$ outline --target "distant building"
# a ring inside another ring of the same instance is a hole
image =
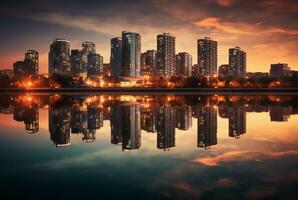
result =
[[[289,69],[288,64],[284,63],[278,63],[276,64],[271,64],[270,71],[270,76],[272,77],[279,78],[277,77],[289,76],[290,74],[290,67]]]
[[[156,113],[154,109],[148,108],[141,108],[141,129],[146,131],[149,132],[156,132]]]
[[[87,75],[87,58],[86,54],[82,51],[77,49],[73,50],[71,50],[71,67],[72,75],[76,77],[86,77]]]
[[[171,35],[169,34],[171,33],[162,33],[164,34],[157,35],[157,70],[159,75],[166,76],[168,77],[176,75],[176,71],[175,52],[175,37]]]
[[[110,59],[111,75],[115,77],[119,77],[121,76],[122,68],[122,38],[118,37],[116,38],[112,38],[111,41],[111,55]]]
[[[103,75],[103,57],[99,54],[93,53],[91,53],[87,55],[87,64],[88,62],[87,71],[88,77],[90,76],[94,76]]]
[[[240,47],[236,47],[234,48],[230,48],[229,51],[229,75],[231,76],[238,77],[242,77],[246,76],[246,52],[242,51]]]
[[[140,67],[141,47],[141,36],[139,33],[127,32],[123,31],[125,32],[122,32],[122,75],[123,77],[127,77],[138,78],[140,75]]]
[[[9,69],[3,69],[5,70],[0,70],[0,77],[2,77],[6,76],[11,79],[13,76],[13,70]]]
[[[33,77],[37,77],[39,72],[39,55],[37,51],[33,50],[27,50],[25,54],[25,57],[23,61],[18,61],[13,64],[13,73],[16,78]]]
[[[192,57],[189,53],[185,52],[181,52],[176,55],[176,75],[180,76],[189,77],[192,75]]]
[[[229,74],[228,73],[228,69],[229,65],[227,64],[222,64],[224,65],[220,65],[218,69],[218,77],[222,79],[226,78]]]
[[[267,72],[247,72],[246,75],[248,78],[264,78],[269,77],[269,73]]]
[[[51,76],[55,74],[60,75],[71,75],[71,71],[70,52],[70,42],[66,40],[62,39],[55,39],[51,45],[50,44],[49,61],[49,75]]]
[[[87,54],[85,55],[91,54],[95,54],[96,52],[96,47],[94,43],[92,42],[90,42],[86,41],[82,43],[83,50],[82,48],[83,53]]]
[[[199,65],[196,64],[192,66],[192,76],[196,77],[201,75],[203,73],[201,73]]]
[[[156,74],[156,50],[147,50],[147,51],[141,54],[141,74],[144,75],[152,75]]]
[[[83,134],[87,132],[88,118],[88,113],[86,108],[78,106],[74,107],[73,107],[71,111],[71,133],[76,134]]]
[[[26,54],[25,52],[24,66],[24,70],[26,75],[29,76],[33,76],[37,77],[39,72],[39,55],[37,51],[33,50],[27,50]]]
[[[217,42],[212,40],[208,37],[203,38],[205,39],[199,39],[197,42],[197,46],[198,60],[197,62],[201,72],[203,76],[211,76],[217,74]]]

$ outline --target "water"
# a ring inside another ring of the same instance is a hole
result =
[[[160,95],[156,96],[144,95],[96,95],[90,96],[68,95],[29,95],[1,95],[0,100],[0,170],[0,184],[2,199],[78,199],[82,198],[123,199],[297,199],[298,172],[297,168],[298,140],[298,96],[190,96]]]

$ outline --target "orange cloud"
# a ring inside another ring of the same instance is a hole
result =
[[[266,157],[266,158],[271,157],[271,158],[284,156],[289,155],[294,155],[298,154],[298,150],[293,150],[277,152],[260,152],[244,150],[241,150],[237,151],[229,151],[219,155],[217,155],[213,157],[208,157],[195,159],[194,161],[208,166],[216,166],[224,162],[241,161],[254,160]]]

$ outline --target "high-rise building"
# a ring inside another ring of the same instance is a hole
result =
[[[282,122],[289,121],[287,120],[291,117],[290,116],[292,110],[291,107],[289,107],[278,105],[273,105],[275,106],[270,106],[270,111],[269,109],[270,117],[270,121]]]
[[[244,106],[237,105],[239,106],[230,107],[229,110],[229,136],[238,138],[241,135],[245,133],[246,133],[246,112]]]
[[[211,76],[216,74],[217,72],[217,42],[212,40],[208,37],[203,38],[205,39],[200,39],[197,41],[198,65],[203,76]]]
[[[88,77],[90,76],[94,76],[103,75],[103,57],[99,54],[93,53],[89,53],[87,56],[87,61],[88,65],[87,70]]]
[[[123,31],[125,32],[122,32],[122,74],[120,74],[124,77],[132,77],[136,78],[140,76],[140,69],[141,49],[141,36],[139,33],[127,32]]]
[[[27,50],[25,54],[25,56],[24,61],[18,61],[13,64],[13,72],[14,76],[18,78],[29,77],[36,77],[38,76],[39,68],[39,55],[37,51],[33,50]]]
[[[119,37],[115,38],[112,38],[111,41],[111,53],[110,62],[111,72],[112,76],[116,77],[120,77],[121,76],[122,68],[122,39]]]
[[[217,108],[208,105],[203,107],[202,108],[199,112],[199,115],[197,120],[198,122],[198,131],[197,146],[200,147],[206,148],[217,144]]]
[[[290,67],[289,69],[288,64],[284,63],[278,63],[276,64],[271,64],[270,71],[270,76],[273,77],[277,78],[279,77],[288,76],[290,73]]]
[[[176,75],[180,76],[189,77],[192,75],[192,57],[189,53],[185,52],[181,52],[176,55]]]
[[[159,75],[168,76],[166,77],[174,76],[176,75],[176,71],[175,52],[175,37],[171,35],[169,34],[171,33],[162,33],[164,34],[157,35],[157,70]]]
[[[18,78],[19,79],[25,76],[24,65],[24,61],[18,61],[14,63],[13,66],[13,73],[14,77]]]
[[[82,48],[83,53],[87,54],[85,55],[91,54],[95,54],[96,52],[96,48],[94,43],[92,42],[90,42],[86,41],[82,43],[82,46],[83,50]]]
[[[26,75],[31,76],[38,76],[39,68],[39,55],[37,51],[33,50],[27,50],[26,54],[25,52],[24,66],[24,70]]]
[[[141,54],[141,74],[144,75],[152,75],[156,74],[156,51],[154,50],[147,50],[147,51]]]
[[[51,45],[50,44],[49,61],[49,75],[51,76],[55,74],[60,75],[71,75],[71,71],[70,52],[70,42],[66,40],[62,39],[55,39]]]
[[[157,125],[156,123],[157,129],[157,148],[166,150],[170,148],[175,146],[175,108],[170,106],[165,106],[167,107],[160,107],[158,112],[157,113]]]
[[[230,48],[229,51],[229,65],[228,72],[230,76],[242,77],[246,76],[246,52],[242,51],[240,47],[236,47],[234,48]]]
[[[71,116],[70,109],[66,108],[60,109],[56,109],[50,108],[49,111],[49,127],[50,137],[51,139],[57,147],[65,146],[70,145],[70,134],[71,120]]]
[[[37,133],[39,129],[39,111],[37,107],[35,106],[30,106],[32,107],[28,107],[25,109],[24,118],[25,130],[30,134]]]
[[[76,49],[75,50],[71,50],[71,67],[72,75],[76,77],[86,77],[87,75],[87,57],[85,53],[83,53],[83,51]]]
[[[218,77],[222,79],[226,78],[229,74],[228,73],[229,65],[227,64],[222,64],[224,65],[220,65],[218,69]]]
[[[112,105],[110,109],[110,117],[111,135],[111,143],[117,145],[122,143],[122,139],[123,123],[121,113],[121,106],[119,105]]]

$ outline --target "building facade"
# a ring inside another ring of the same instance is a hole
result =
[[[198,62],[197,60],[202,75],[207,76],[211,76],[217,74],[217,42],[212,40],[208,37],[203,38],[205,39],[199,39],[197,42],[197,50],[198,56],[197,54],[198,60]]]
[[[176,75],[176,71],[175,52],[175,37],[171,35],[169,34],[171,33],[164,33],[157,36],[157,70],[159,75],[170,77],[170,76],[174,76]]]
[[[291,70],[290,69],[288,66],[288,64],[284,63],[279,63],[275,64],[271,64],[270,71],[270,75],[271,77],[275,77],[279,78],[277,77],[289,76]]]
[[[111,39],[111,55],[110,59],[111,75],[115,77],[119,77],[121,76],[122,62],[122,38],[118,37]]]
[[[124,77],[129,77],[136,78],[140,77],[140,68],[141,48],[141,35],[137,33],[129,32],[124,32],[126,31],[122,32],[122,71],[121,75]]]
[[[246,52],[242,51],[240,47],[236,47],[234,48],[230,48],[229,51],[229,75],[231,76],[238,77],[242,77],[246,76]]]
[[[152,75],[156,74],[156,51],[154,50],[147,50],[147,51],[141,54],[141,75]]]
[[[51,76],[56,74],[57,75],[71,75],[71,71],[70,52],[70,42],[64,39],[55,39],[51,45],[50,44],[49,61],[49,75]]]
[[[176,75],[179,76],[190,77],[192,74],[192,57],[189,53],[185,52],[181,52],[176,55]]]

